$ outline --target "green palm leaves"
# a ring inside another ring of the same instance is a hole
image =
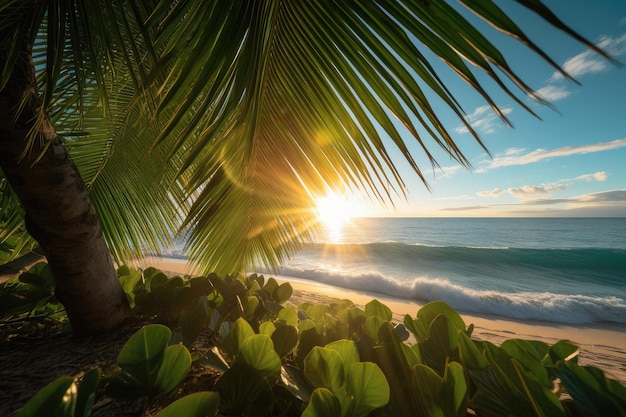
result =
[[[377,1],[373,2],[309,1],[145,1],[118,2],[12,1],[0,8],[2,37],[11,41],[2,75],[3,86],[18,50],[31,41],[43,99],[42,111],[50,115],[92,191],[111,249],[119,260],[161,248],[179,230],[187,235],[190,257],[205,271],[235,272],[257,265],[276,267],[310,239],[316,220],[311,208],[312,197],[331,189],[359,189],[372,198],[388,203],[406,190],[396,165],[404,159],[425,184],[425,176],[416,159],[420,152],[435,166],[434,148],[439,148],[463,165],[469,164],[442,121],[440,108],[453,112],[480,143],[480,139],[467,123],[459,101],[442,80],[442,62],[477,91],[496,112],[500,111],[475,71],[485,72],[499,88],[529,111],[524,100],[532,92],[486,35],[467,19],[467,9],[523,43],[556,66],[493,1],[462,2],[464,7],[444,1]],[[591,47],[536,1],[518,1],[554,25]]]

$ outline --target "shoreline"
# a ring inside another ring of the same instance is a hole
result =
[[[626,384],[626,324],[612,323],[603,323],[574,325],[548,321],[521,320],[490,314],[478,314],[458,311],[467,325],[474,324],[473,338],[488,341],[498,345],[507,339],[514,338],[537,340],[552,344],[564,339],[572,342],[580,347],[580,364],[596,366],[602,369],[609,377],[619,380],[622,384]],[[425,303],[374,293],[344,288],[299,278],[275,274],[263,274],[268,277],[272,275],[278,282],[290,282],[295,292],[290,300],[293,305],[305,302],[327,303],[334,299],[349,299],[356,305],[361,307],[374,298],[385,304],[393,311],[393,321],[402,322],[405,314],[415,317],[417,310]],[[144,267],[153,266],[166,272],[178,274],[193,274],[193,269],[186,259],[152,257],[143,259],[140,263]]]

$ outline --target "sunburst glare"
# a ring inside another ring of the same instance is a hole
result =
[[[319,221],[325,229],[328,234],[327,239],[333,242],[337,242],[341,240],[343,227],[347,223],[354,217],[362,216],[363,212],[363,206],[357,202],[354,198],[350,198],[333,192],[328,192],[325,196],[321,197],[316,200],[316,210]]]

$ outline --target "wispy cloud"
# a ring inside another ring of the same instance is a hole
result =
[[[584,174],[579,176],[574,179],[589,182],[603,182],[607,180],[609,175],[607,172],[603,171],[599,172],[598,172],[591,174]]]
[[[564,86],[548,85],[536,91],[537,94],[542,98],[548,101],[554,102],[568,97],[572,93]]]
[[[619,208],[623,208],[626,201],[626,189],[617,189],[593,193],[580,195],[569,198],[555,198],[523,200],[512,203],[463,206],[452,207],[440,209],[443,211],[460,211],[487,210],[506,207],[528,207],[545,206],[547,211],[556,209],[574,212],[579,209],[586,208],[606,209],[609,210],[617,209],[617,214],[625,212]],[[561,206],[561,208],[556,207],[553,209],[548,206]]]
[[[616,149],[622,147],[626,147],[626,138],[608,142],[604,142],[577,146],[569,146],[550,150],[544,149],[537,149],[533,151],[525,153],[508,154],[506,153],[502,156],[496,157],[492,160],[487,162],[486,165],[476,170],[479,173],[485,172],[490,169],[508,166],[524,165],[533,163],[552,158],[592,153]]]
[[[626,189],[619,189],[615,190],[605,191],[601,192],[588,194],[576,197],[573,199],[577,202],[584,203],[594,203],[617,202],[626,202]]]
[[[565,61],[563,68],[566,72],[575,78],[588,74],[603,72],[609,69],[611,65],[607,60],[591,50],[587,50]],[[597,44],[597,46],[608,52],[612,57],[618,57],[626,54],[626,33],[616,38],[609,36],[602,36]],[[563,79],[563,76],[556,71],[552,76],[549,81],[553,81]]]
[[[461,207],[452,207],[442,208],[439,210],[446,211],[467,211],[483,209],[488,208],[488,206],[463,206]]]
[[[496,188],[489,190],[482,190],[475,193],[478,197],[497,198],[503,195],[508,194],[519,199],[525,200],[537,197],[543,195],[549,195],[555,192],[562,191],[571,187],[570,181],[603,182],[607,180],[609,176],[608,172],[602,171],[593,173],[580,175],[574,178],[567,178],[558,180],[552,183],[532,186],[527,185],[516,187],[510,187],[505,189],[501,188]]]
[[[491,190],[478,191],[476,194],[477,196],[484,197],[494,198],[498,197],[504,193],[506,192],[506,190],[499,188],[495,188]]]
[[[489,105],[484,105],[479,107],[478,107],[470,114],[465,117],[468,123],[476,130],[486,134],[494,133],[500,122],[500,118]],[[499,109],[504,115],[508,115],[513,111],[513,107],[499,107]],[[470,130],[464,125],[461,125],[454,129],[459,133],[466,133]]]
[[[617,190],[611,190],[581,195],[565,199],[547,199],[529,200],[508,204],[509,205],[552,205],[568,203],[571,204],[593,204],[616,203],[626,202],[626,189],[619,189]]]
[[[504,194],[508,194],[519,199],[525,199],[536,198],[542,195],[550,195],[554,192],[562,191],[570,187],[566,184],[552,183],[554,184],[546,184],[535,186],[526,185],[518,187],[512,187],[505,189],[497,188],[490,190],[479,191],[475,194],[480,197],[496,198]]]
[[[528,186],[516,187],[507,189],[507,192],[513,196],[520,199],[536,198],[536,196],[541,195],[549,195],[553,193],[553,192],[565,190],[568,186],[564,184],[547,184],[549,185],[533,186]]]
[[[452,165],[454,166],[449,166],[443,167],[433,168],[432,173],[435,178],[439,180],[440,179],[453,176],[455,174],[459,171],[464,168],[463,166],[459,165]]]

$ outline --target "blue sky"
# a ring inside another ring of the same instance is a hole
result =
[[[490,152],[491,157],[476,143],[453,115],[444,113],[442,118],[472,165],[472,171],[461,167],[442,152],[435,153],[442,169],[431,170],[428,161],[416,150],[415,157],[428,175],[431,191],[427,190],[406,165],[397,164],[408,187],[408,199],[396,198],[395,209],[370,205],[364,215],[464,217],[469,216],[626,216],[626,67],[619,68],[539,21],[518,6],[510,9],[528,35],[571,74],[581,85],[564,79],[540,59],[510,40],[490,37],[505,54],[511,66],[528,84],[554,105],[555,109],[539,105],[528,97],[527,102],[542,120],[535,118],[487,81],[486,85],[498,105],[515,126],[508,128],[478,96],[450,74],[441,74],[459,100],[472,123]],[[622,0],[546,0],[546,4],[568,25],[612,54],[617,60],[626,65],[626,1]]]

